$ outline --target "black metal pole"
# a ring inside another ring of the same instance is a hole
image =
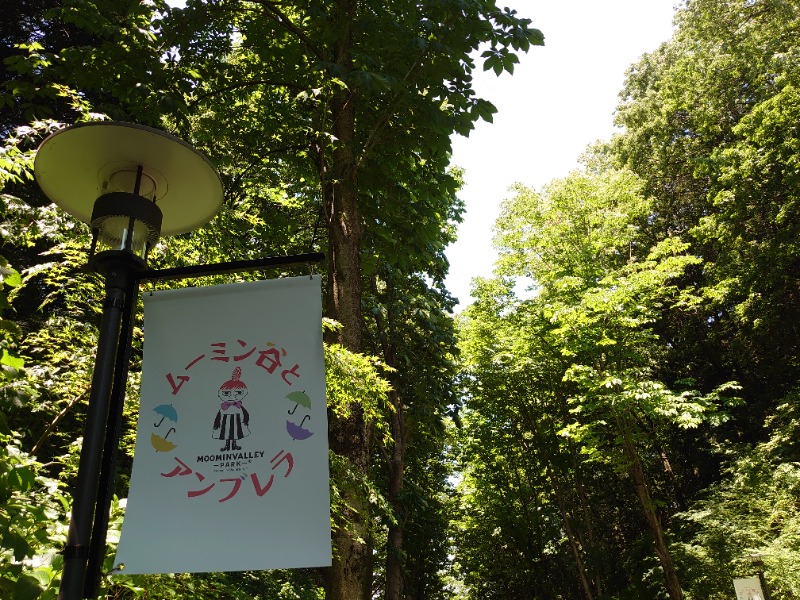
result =
[[[757,575],[761,584],[761,587],[765,597],[764,600],[771,600],[771,596],[767,587],[764,575],[763,570],[759,569],[757,572]]]
[[[111,268],[106,273],[105,296],[87,415],[66,545],[64,551],[64,567],[58,600],[80,600],[83,594],[89,546],[98,491],[98,486],[109,408],[109,400],[112,387],[114,366],[119,339],[121,318],[125,307],[125,292],[132,274],[130,268],[124,265],[119,268]]]
[[[110,404],[107,420],[106,431],[96,505],[87,565],[83,598],[96,598],[106,552],[107,533],[111,503],[113,497],[119,441],[122,425],[125,396],[132,344],[133,320],[136,305],[135,296],[138,284],[134,277],[129,277],[125,291],[122,319],[116,354]]]

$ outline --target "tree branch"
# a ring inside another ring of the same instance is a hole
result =
[[[47,439],[52,431],[60,421],[78,401],[84,397],[88,389],[84,389],[80,394],[69,401],[67,405],[54,419],[48,426],[38,440],[29,454],[35,455]]]
[[[386,108],[383,115],[379,118],[376,124],[369,133],[366,141],[363,146],[358,160],[356,166],[356,171],[360,168],[363,162],[366,158],[370,150],[378,140],[378,135],[388,122],[391,117],[397,113],[397,107],[399,106],[402,93],[398,91],[390,101],[386,104]],[[428,54],[427,50],[420,58],[412,64],[402,79],[402,83],[407,83],[413,73],[421,68],[424,59]]]
[[[233,84],[219,88],[199,96],[188,105],[194,107],[203,100],[225,92],[248,87],[253,87],[261,85],[271,85],[277,87],[284,87],[300,93],[304,88],[295,84],[269,79],[259,79]]]
[[[323,61],[324,57],[323,53],[314,43],[300,28],[293,24],[290,18],[274,3],[269,0],[252,0],[253,2],[262,6],[269,13],[270,13],[279,24],[297,37],[318,60]]]

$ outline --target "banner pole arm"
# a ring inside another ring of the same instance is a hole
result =
[[[266,257],[258,259],[231,261],[204,265],[148,270],[135,274],[139,281],[161,281],[213,275],[227,274],[259,270],[266,267],[307,263],[317,263],[323,261],[325,257],[324,253],[316,252],[303,254]]]

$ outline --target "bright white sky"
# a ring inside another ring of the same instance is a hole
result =
[[[498,78],[491,71],[478,75],[475,85],[477,96],[491,100],[498,109],[493,124],[481,122],[467,139],[455,135],[452,163],[466,169],[465,186],[459,196],[466,202],[467,213],[459,231],[459,241],[446,251],[451,264],[447,287],[460,301],[460,309],[470,303],[470,282],[474,276],[490,276],[496,255],[491,245],[492,231],[502,200],[509,197],[508,188],[516,181],[537,189],[553,179],[562,177],[578,166],[578,157],[594,140],[610,138],[614,130],[613,116],[626,69],[644,53],[652,51],[671,36],[674,0],[510,0],[521,16],[532,19],[533,25],[544,33],[546,46],[533,48],[521,57],[513,76],[505,74]]]

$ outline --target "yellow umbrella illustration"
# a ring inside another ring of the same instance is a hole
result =
[[[151,433],[151,444],[156,451],[163,452],[168,452],[172,450],[178,446],[170,441],[166,439],[171,432],[175,431],[175,428],[171,428],[163,438],[155,433]]]

